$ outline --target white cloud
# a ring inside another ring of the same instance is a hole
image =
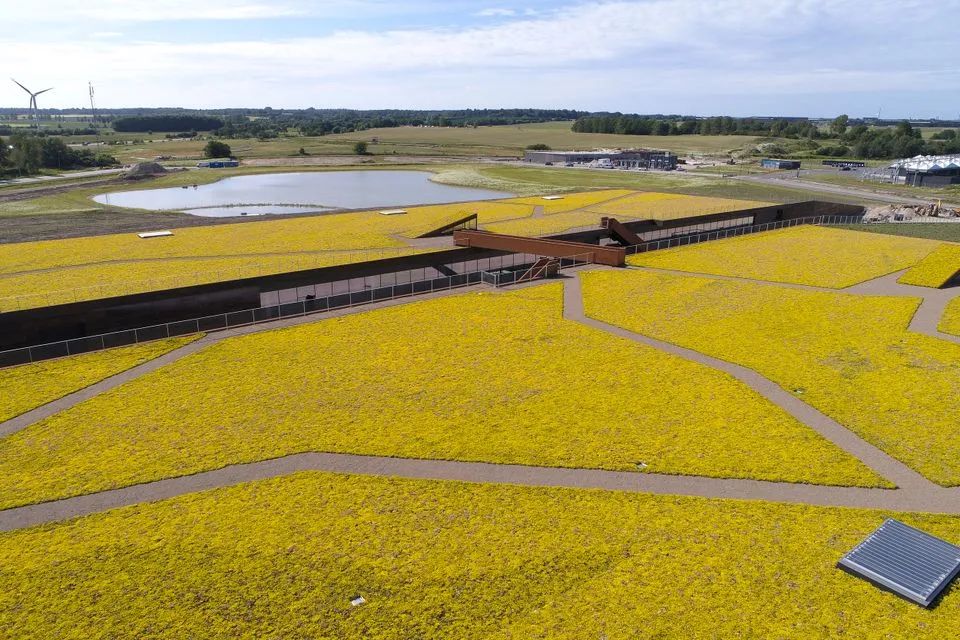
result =
[[[516,11],[512,9],[502,8],[487,8],[472,14],[479,17],[511,17],[516,15]]]
[[[35,2],[10,2],[10,6],[3,8],[4,18],[12,23],[19,19],[34,22],[67,22],[77,20],[89,20],[101,22],[143,22],[192,20],[242,20],[303,14],[306,10],[282,1],[269,2],[250,0],[235,0],[220,2],[199,2],[195,0],[152,0],[148,2],[133,2],[129,0],[97,0],[93,2],[78,2],[74,0],[39,0]]]
[[[539,15],[518,15],[479,26],[337,32],[320,37],[184,43],[101,38],[88,41],[0,41],[10,70],[28,69],[39,84],[58,86],[46,104],[82,105],[86,81],[92,73],[101,105],[242,106],[248,105],[390,107],[539,105],[618,110],[706,112],[715,96],[740,96],[746,108],[759,96],[796,96],[827,92],[913,91],[920,101],[923,91],[960,86],[960,72],[950,58],[931,56],[930,51],[951,46],[954,27],[945,17],[960,8],[960,0],[945,0],[935,5],[916,0],[875,0],[868,13],[856,12],[829,0],[648,0],[582,4]],[[925,43],[923,47],[902,46],[891,56],[891,49],[914,24],[923,25]],[[243,2],[226,9],[219,3],[209,11],[263,11],[263,3]],[[0,81],[0,104],[20,104],[14,92]],[[304,5],[286,3],[280,10],[300,11]],[[163,6],[186,5],[186,0],[163,0]],[[356,0],[336,0],[342,7]]]

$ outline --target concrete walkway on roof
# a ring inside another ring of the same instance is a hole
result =
[[[302,453],[254,463],[231,465],[215,470],[0,511],[0,531],[8,531],[225,486],[307,470],[379,476],[536,486],[585,488],[726,499],[749,499],[801,504],[960,514],[960,488],[941,488],[754,371],[747,368],[589,318],[584,312],[580,279],[574,276],[564,278],[564,318],[728,373],[897,485],[898,489],[871,489],[676,475],[435,460],[425,460],[327,453]],[[287,319],[211,334],[177,350],[0,425],[0,436],[21,428],[228,337],[301,324],[336,315],[344,315],[407,302],[397,300],[314,316]],[[936,290],[897,284],[895,273],[842,291],[867,295],[913,295],[932,300],[920,326],[960,292]],[[834,292],[838,290],[798,285],[782,285]],[[454,290],[430,295],[437,298],[458,292]],[[699,274],[718,279],[742,279]],[[757,283],[780,286],[776,283],[753,280]],[[16,429],[6,426],[19,419]],[[536,286],[540,281],[519,286]]]

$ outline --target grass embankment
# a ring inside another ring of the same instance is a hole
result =
[[[934,610],[926,610],[836,569],[835,562],[878,526],[888,514],[875,511],[550,488],[534,488],[302,473],[107,512],[68,522],[0,535],[0,626],[15,638],[317,638],[402,640],[408,638],[478,640],[533,638],[626,640],[634,638],[937,639],[954,636],[960,622],[960,589],[949,589]],[[957,544],[960,517],[896,513],[897,518]],[[357,595],[366,603],[351,606]]]
[[[45,420],[8,438],[0,450],[0,508],[76,495],[306,451],[589,468],[760,479],[835,485],[886,486],[872,471],[729,375],[562,318],[562,286],[553,283],[508,293],[476,293],[420,302],[222,341]]]
[[[868,296],[808,291],[778,286],[631,270],[583,273],[587,312],[591,317],[751,368],[770,379],[935,482],[949,486],[960,485],[960,432],[955,417],[960,410],[960,345],[908,331],[908,326],[920,300],[913,298]]]

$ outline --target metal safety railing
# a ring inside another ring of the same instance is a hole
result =
[[[482,271],[482,281],[495,287],[500,287],[518,283],[541,279],[552,275],[554,271],[558,272],[573,267],[592,263],[594,259],[594,253],[588,252],[569,256],[553,258],[543,258],[546,262],[538,266],[539,260],[532,264],[523,266],[519,268],[510,268],[493,271]]]
[[[94,300],[115,296],[186,287],[240,279],[271,275],[399,257],[403,257],[428,252],[427,249],[411,247],[342,250],[296,253],[239,260],[236,265],[216,269],[188,272],[167,276],[122,281],[56,290],[47,292],[0,297],[0,313],[39,307]],[[102,263],[92,263],[78,268],[94,267],[126,262],[119,260]],[[228,261],[234,258],[213,256],[198,259],[212,261]],[[191,258],[173,258],[171,262],[189,262]],[[142,262],[148,266],[154,263],[150,258]]]
[[[746,225],[690,234],[680,231],[673,237],[650,241],[626,247],[626,251],[628,255],[689,245],[715,240],[746,235],[784,228],[805,225],[858,224],[866,224],[861,216],[843,216],[824,215],[777,221],[755,225]]]
[[[468,273],[432,277],[427,279],[329,295],[322,297],[310,297],[300,300],[142,327],[0,351],[0,368],[164,339],[232,329],[303,316],[346,309],[363,305],[460,288],[488,282],[484,278],[485,271],[473,271]],[[585,257],[593,254],[561,258],[561,269],[588,263]],[[544,270],[525,280],[542,279],[548,273]],[[528,269],[539,257],[526,253],[531,259],[527,265]],[[496,281],[496,287],[509,284],[504,277]],[[510,268],[522,269],[523,265],[518,262]]]

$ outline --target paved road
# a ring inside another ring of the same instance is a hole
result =
[[[747,182],[779,186],[815,192],[823,194],[840,195],[850,198],[895,204],[911,204],[928,205],[937,202],[940,198],[932,196],[928,198],[896,194],[871,190],[867,187],[861,188],[823,183],[796,178],[794,174],[774,173],[776,174],[761,174],[737,176],[732,176],[731,179]],[[958,205],[944,203],[948,206],[958,206]]]
[[[18,184],[26,185],[33,184],[55,182],[61,180],[102,176],[121,173],[127,169],[121,168],[112,168],[110,169],[100,169],[68,172],[63,174],[55,175],[51,175],[33,176],[9,179],[4,180],[0,178],[0,186]]]
[[[940,487],[750,369],[594,320],[585,316],[579,277],[564,278],[564,318],[724,371],[744,383],[897,485],[898,489],[868,489],[659,474],[448,461],[405,459],[325,453],[305,453],[249,464],[230,465],[220,469],[71,498],[0,511],[0,531],[11,530],[198,491],[307,470],[409,478],[600,489],[720,498],[753,499],[827,506],[840,506],[960,514],[960,489]],[[10,433],[227,337],[315,321],[317,317],[309,316],[256,325],[209,335],[196,342],[0,425],[0,435]],[[896,273],[845,290],[866,295],[918,295],[931,300],[929,310],[910,329],[930,334],[928,326],[936,312],[960,291],[940,291],[902,285],[895,282]],[[343,311],[339,315],[370,310],[374,305]],[[801,285],[788,285],[813,290],[837,291]],[[375,306],[391,306],[404,301],[392,301]],[[440,297],[456,291],[433,294]]]

